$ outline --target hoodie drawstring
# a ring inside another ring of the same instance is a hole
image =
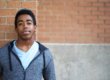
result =
[[[11,53],[13,46],[13,41],[12,41],[9,46],[8,49],[9,62],[10,71],[14,70],[12,68],[12,67],[11,54]]]

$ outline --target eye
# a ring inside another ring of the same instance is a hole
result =
[[[31,25],[33,23],[31,22],[27,22],[28,25]]]
[[[21,22],[19,22],[18,25],[19,26],[23,25],[23,23]]]

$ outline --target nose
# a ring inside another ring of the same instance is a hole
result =
[[[24,28],[27,28],[28,27],[26,21],[23,25]]]

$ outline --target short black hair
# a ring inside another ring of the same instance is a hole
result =
[[[33,23],[35,26],[36,24],[36,19],[34,13],[29,9],[24,8],[24,9],[19,10],[16,14],[15,19],[14,25],[15,23],[15,28],[17,28],[17,21],[19,16],[25,14],[30,15],[32,17]]]

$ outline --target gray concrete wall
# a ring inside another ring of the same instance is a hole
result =
[[[50,48],[51,52],[52,52],[54,57],[55,65],[57,80],[110,80],[110,45],[102,44],[49,44],[45,43],[44,45],[45,45]]]

